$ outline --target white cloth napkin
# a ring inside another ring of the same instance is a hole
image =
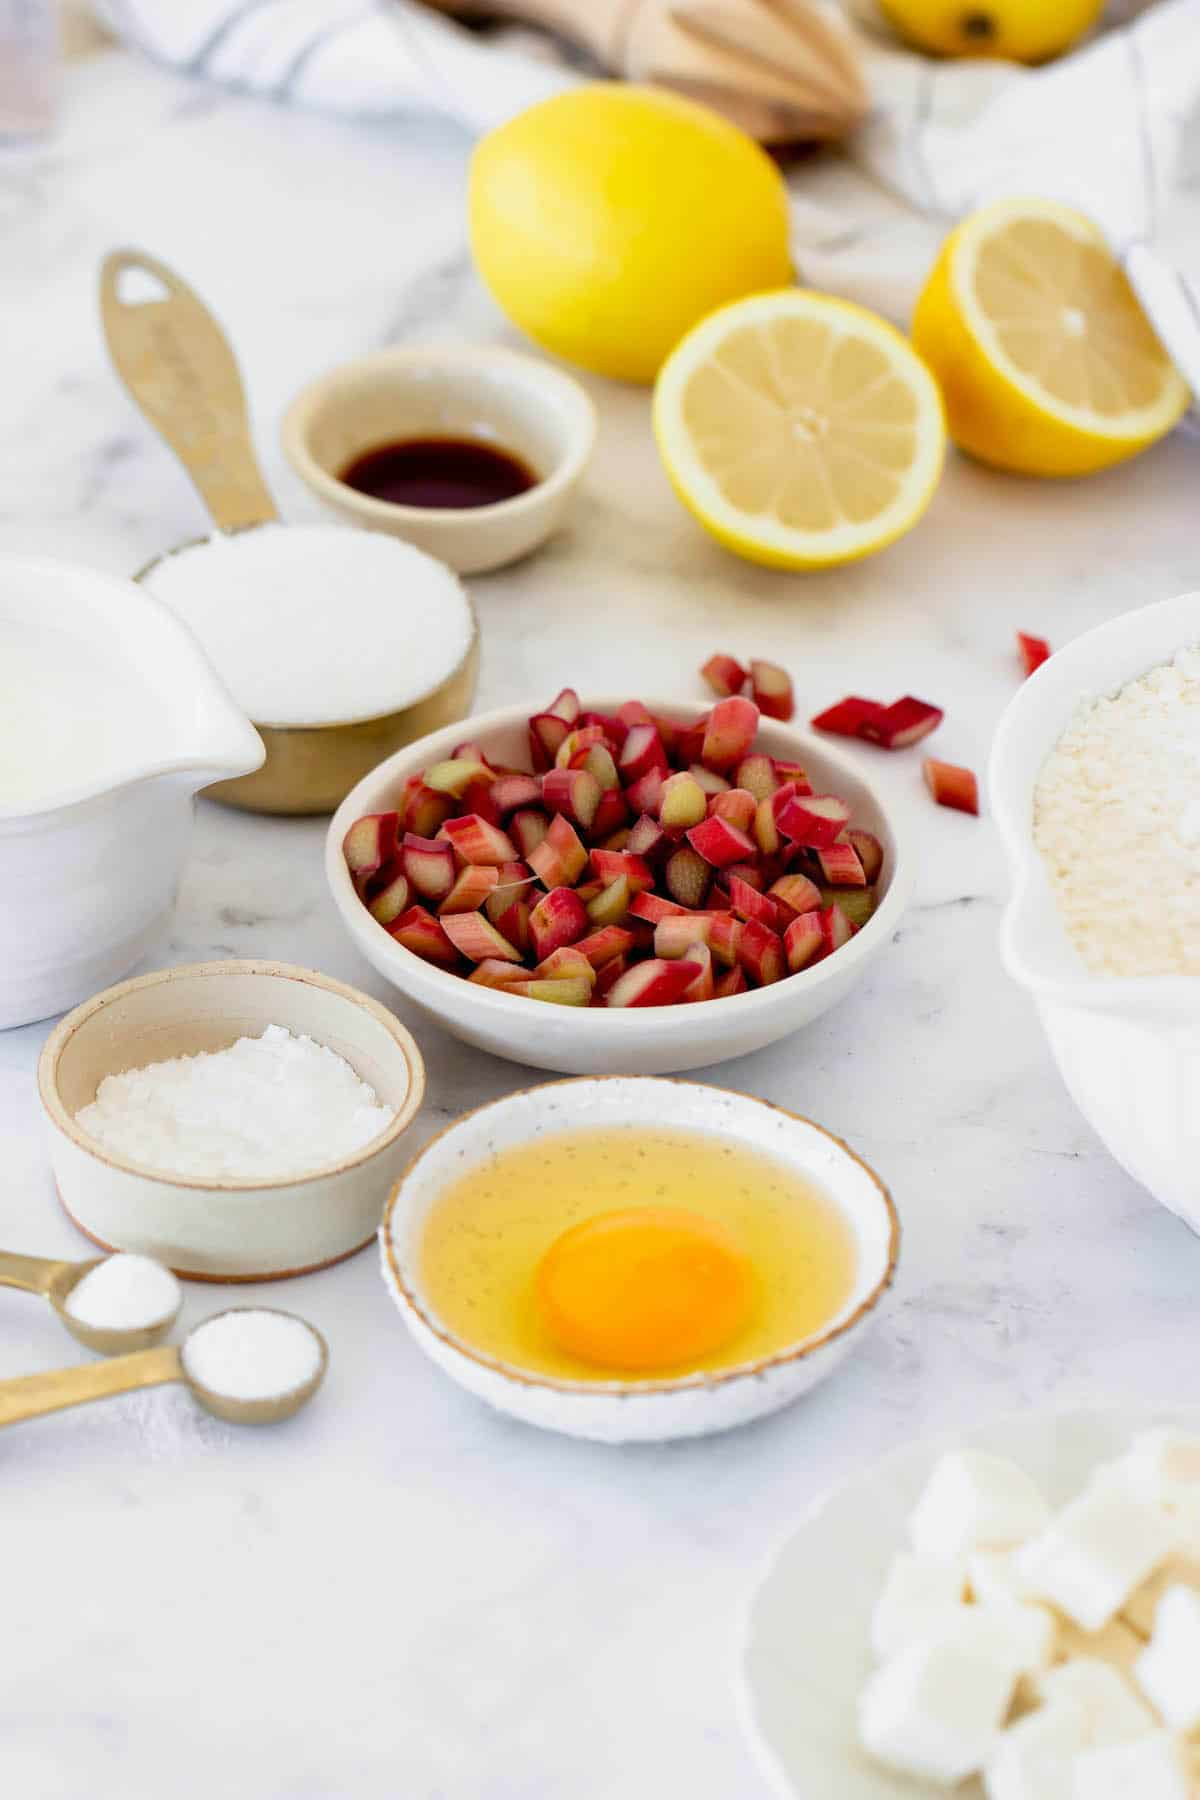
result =
[[[1134,19],[1117,23],[1073,54],[1037,71],[994,62],[939,62],[889,45],[875,32],[862,35],[873,108],[846,153],[805,163],[792,178],[796,262],[804,281],[861,300],[904,322],[948,224],[989,199],[1020,192],[1053,197],[1085,210],[1102,226],[1181,371],[1200,395],[1200,0],[1164,0]],[[290,103],[370,118],[432,107],[481,132],[581,78],[548,41],[520,28],[483,38],[409,0],[187,0],[107,0],[106,15],[114,30],[155,59],[193,75]],[[858,17],[872,0],[854,0]]]

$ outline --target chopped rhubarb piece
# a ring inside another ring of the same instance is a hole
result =
[[[758,986],[770,985],[781,979],[784,973],[783,945],[779,933],[755,920],[743,921],[738,947],[738,960],[750,980]]]
[[[578,768],[586,770],[597,782],[602,792],[618,789],[620,785],[617,767],[611,750],[607,744],[598,742],[576,752],[568,766],[573,769]]]
[[[606,747],[608,741],[601,726],[581,726],[568,734],[556,753],[555,766],[561,769],[579,765],[593,747]]]
[[[624,702],[619,708],[616,717],[627,731],[636,725],[654,725],[654,719],[642,702],[635,700]]]
[[[549,827],[549,820],[545,814],[537,810],[523,808],[514,814],[509,822],[508,829],[526,861],[532,852],[546,837]]]
[[[573,724],[580,714],[580,700],[576,691],[569,687],[563,689],[548,706],[546,712],[563,720],[569,725]]]
[[[592,984],[581,977],[576,978],[541,980],[536,979],[519,982],[510,987],[507,991],[518,996],[546,1003],[571,1006],[587,1006],[592,996]]]
[[[440,921],[421,906],[414,905],[387,928],[390,936],[403,947],[423,959],[448,968],[457,967],[459,954]]]
[[[751,750],[759,723],[759,708],[751,701],[737,695],[717,702],[710,712],[704,734],[700,760],[709,768],[719,773],[736,766]]]
[[[645,893],[636,897],[629,907],[630,917],[655,926],[664,917],[684,914],[694,909],[679,904],[653,893]]]
[[[607,851],[622,852],[627,849],[630,832],[629,827],[623,827],[598,843],[597,847]]]
[[[745,758],[738,764],[735,775],[736,787],[751,792],[757,802],[770,797],[779,783],[773,759],[765,754],[755,753]]]
[[[609,991],[626,972],[629,965],[626,954],[621,953],[606,961],[598,971],[593,996],[593,1001],[602,1001]]]
[[[544,775],[542,782],[542,803],[553,813],[563,814],[582,830],[589,830],[596,815],[601,795],[601,789],[593,776],[584,769],[563,769],[555,768]]]
[[[748,833],[753,825],[757,809],[755,797],[747,790],[733,788],[726,792],[713,796],[708,803],[709,815],[727,820],[744,833]]]
[[[440,835],[449,841],[455,852],[464,862],[474,864],[499,864],[517,859],[517,849],[507,835],[497,827],[475,814],[467,814],[447,820],[441,828]]]
[[[401,859],[393,858],[380,873],[379,885],[375,888],[368,903],[368,910],[380,924],[389,925],[408,909],[410,901],[410,885],[403,871]]]
[[[832,887],[862,888],[867,885],[865,873],[856,851],[849,842],[836,842],[825,847],[818,848],[817,855],[824,881]]]
[[[825,907],[836,904],[856,930],[861,928],[873,914],[876,906],[874,891],[870,888],[851,889],[827,887],[820,890],[821,905]]]
[[[743,920],[756,919],[771,929],[775,929],[777,922],[777,912],[772,901],[739,878],[731,877],[729,881],[730,902],[733,913]]]
[[[773,763],[775,774],[779,784],[793,786],[800,794],[808,794],[813,791],[804,766],[788,759],[774,758]]]
[[[619,767],[623,784],[630,785],[637,782],[651,771],[657,769],[663,772],[664,776],[670,772],[669,761],[659,733],[654,725],[638,725],[631,726],[620,752]]]
[[[922,766],[924,779],[931,794],[939,805],[977,815],[979,808],[977,780],[973,772],[966,768],[926,758]]]
[[[610,745],[614,746],[618,749],[623,742],[629,729],[628,725],[615,715],[609,715],[592,712],[581,714],[580,724],[585,726],[592,725],[601,726]],[[649,714],[647,718],[644,722],[649,722]]]
[[[748,677],[746,669],[731,656],[717,652],[701,667],[700,674],[715,694],[722,698],[741,694]]]
[[[649,865],[640,856],[626,852],[614,852],[603,849],[594,849],[590,854],[591,867],[597,877],[605,887],[623,878],[627,879],[632,895],[648,891],[654,887],[654,875]]]
[[[451,843],[443,839],[430,840],[408,831],[404,837],[400,853],[405,874],[416,893],[428,899],[440,901],[451,891],[457,878],[457,868]]]
[[[588,936],[577,941],[573,948],[586,957],[594,970],[601,970],[615,957],[624,956],[633,946],[633,934],[621,926],[610,926],[591,932]]]
[[[366,879],[380,871],[397,853],[398,814],[393,811],[364,816],[351,825],[343,841],[343,853],[350,873],[357,878]]]
[[[569,724],[555,714],[547,713],[533,716],[529,722],[529,741],[534,770],[541,771],[553,766],[557,752],[567,737],[570,729]]]
[[[689,953],[688,961],[699,965],[699,972],[683,991],[681,999],[684,1004],[710,1000],[714,997],[715,988],[713,966],[711,953],[706,945],[699,944],[694,946]]]
[[[748,991],[748,985],[743,969],[735,965],[717,979],[714,986],[714,998],[723,999]]]
[[[520,962],[520,953],[481,912],[444,915],[439,921],[442,929],[458,951],[471,961],[477,963],[490,959],[513,962]]]
[[[865,725],[881,729],[887,710],[883,703],[857,696],[849,696],[810,719],[814,728],[833,734],[854,738],[863,738]]]
[[[654,929],[654,955],[660,959],[674,960],[686,955],[694,945],[707,945],[713,915],[705,913],[673,915],[660,920]]]
[[[788,918],[817,910],[822,903],[820,890],[815,883],[802,874],[792,873],[779,878],[768,890],[769,897],[784,908]]]
[[[819,920],[825,954],[830,954],[845,945],[854,934],[855,928],[839,903],[834,903],[824,908],[816,915]]]
[[[495,779],[493,772],[486,764],[461,758],[452,758],[433,765],[424,772],[424,782],[430,789],[460,798],[471,783],[478,779],[489,783]]]
[[[555,815],[544,839],[525,857],[534,872],[547,888],[572,885],[580,879],[587,861],[588,853],[570,823],[561,815]]]
[[[534,956],[538,962],[543,961],[559,947],[573,943],[586,934],[589,928],[588,916],[582,901],[572,888],[562,886],[551,889],[533,908],[530,915],[529,926]]]
[[[534,974],[537,979],[554,979],[581,978],[586,980],[590,989],[595,984],[596,972],[588,958],[582,954],[576,946],[562,945],[536,966]]]
[[[707,813],[708,800],[704,790],[689,772],[671,774],[664,782],[659,807],[659,821],[664,832],[673,836],[682,836],[686,830],[702,821]]]
[[[780,666],[764,660],[752,660],[750,666],[751,694],[762,715],[782,721],[791,720],[795,711],[793,687],[790,675]]]
[[[635,892],[628,876],[621,875],[607,886],[602,886],[599,893],[586,902],[586,911],[590,925],[595,928],[621,925],[627,914]]]
[[[628,807],[624,796],[619,788],[608,788],[603,791],[591,827],[592,836],[605,840],[619,828],[623,828],[628,817]]]
[[[665,835],[659,823],[648,814],[643,814],[637,820],[629,833],[625,847],[628,853],[645,859],[656,854],[666,843]]]
[[[688,960],[670,961],[652,959],[635,965],[625,973],[607,993],[606,1002],[609,1007],[641,1007],[676,1003],[701,971],[698,963]]]
[[[757,892],[762,893],[767,885],[760,864],[731,864],[722,872],[720,880],[730,892],[733,879],[741,881]]]
[[[439,914],[457,913],[475,911],[481,909],[499,883],[499,871],[494,865],[467,865],[461,870],[452,889],[439,906]]]
[[[534,776],[519,774],[500,776],[491,785],[491,800],[498,816],[502,817],[518,809],[537,807],[541,798],[541,784]]]
[[[452,759],[469,761],[481,765],[486,769],[491,769],[492,765],[479,743],[474,740],[467,740],[456,746],[451,753]]]
[[[1019,650],[1027,679],[1052,655],[1050,646],[1046,639],[1018,631],[1017,636]]]
[[[825,942],[820,913],[816,911],[806,911],[795,916],[786,928],[783,935],[784,953],[789,971],[794,974],[809,964],[822,953]]]
[[[531,950],[531,937],[529,925],[531,906],[527,900],[521,899],[513,902],[507,909],[492,921],[505,939],[512,944],[524,955]]]
[[[746,922],[737,919],[730,911],[711,914],[707,942],[714,956],[720,963],[729,966],[738,962]]]
[[[459,799],[455,811],[462,815],[475,814],[494,826],[501,824],[501,816],[493,798],[494,778],[487,781],[474,780],[469,784]]]
[[[687,833],[688,843],[711,865],[720,868],[742,861],[754,859],[756,845],[747,834],[725,819],[712,815]]]
[[[523,862],[501,865],[497,871],[497,882],[485,896],[483,905],[489,919],[499,926],[501,917],[516,900],[526,898],[534,880],[532,873]],[[484,873],[485,866],[479,865],[477,869]],[[464,869],[463,877],[469,872]]]
[[[665,721],[657,720],[659,731],[669,755],[678,767],[700,764],[709,714],[705,714],[690,724],[671,724],[668,732],[664,731]]]
[[[689,767],[688,772],[701,788],[708,798],[730,791],[731,782],[697,762],[693,762]]]
[[[662,769],[655,768],[625,789],[625,801],[634,813],[657,817],[666,775]]]
[[[871,833],[860,829],[849,829],[846,834],[847,840],[854,848],[863,867],[867,883],[872,884],[877,880],[882,867],[884,855],[883,847],[879,839]]]
[[[522,965],[490,957],[476,966],[468,978],[471,983],[496,988],[508,988],[526,979],[528,972]]]
[[[779,851],[781,842],[774,811],[773,797],[761,800],[757,808],[753,829],[753,835],[759,851],[766,855],[774,855]]]
[[[674,852],[665,864],[664,879],[668,894],[680,905],[690,908],[702,906],[710,882],[710,869],[704,857],[694,849],[684,846]]]
[[[910,696],[905,696],[886,708],[882,720],[865,721],[859,732],[860,736],[887,749],[892,750],[910,747],[937,729],[945,716],[942,709]]]
[[[403,829],[423,837],[433,839],[445,820],[454,812],[454,800],[452,796],[427,787],[419,775],[406,782],[401,807],[401,821]]]
[[[834,843],[849,819],[849,807],[835,796],[800,796],[792,795],[776,817],[781,836],[805,847],[819,848]]]

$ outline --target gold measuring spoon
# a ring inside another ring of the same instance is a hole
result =
[[[138,1328],[99,1328],[73,1316],[66,1306],[71,1293],[85,1275],[110,1258],[102,1257],[79,1261],[45,1259],[14,1253],[0,1252],[0,1285],[44,1296],[71,1335],[86,1347],[107,1356],[147,1350],[161,1342],[176,1321],[182,1302],[182,1290],[173,1308],[157,1322]]]
[[[235,532],[278,521],[278,512],[259,468],[251,441],[245,395],[237,364],[224,332],[197,296],[169,267],[140,250],[122,247],[105,257],[100,271],[100,312],[112,363],[133,400],[181,461],[219,531]],[[331,813],[359,779],[394,751],[467,715],[474,695],[479,661],[478,622],[469,646],[452,674],[427,694],[401,709],[369,718],[317,725],[282,726],[254,721],[268,753],[262,767],[250,774],[211,785],[208,796],[246,810],[283,814]],[[137,573],[142,582],[164,558],[159,556]],[[164,554],[172,555],[204,540],[193,539]]]
[[[300,1384],[265,1397],[246,1399],[217,1391],[196,1379],[187,1366],[188,1344],[216,1318],[227,1317],[228,1313],[212,1315],[193,1328],[181,1347],[162,1345],[100,1362],[0,1381],[0,1427],[118,1394],[181,1381],[207,1411],[227,1421],[242,1424],[264,1424],[285,1420],[306,1405],[320,1387],[328,1365],[328,1347],[321,1333],[307,1321],[278,1309],[254,1308],[229,1311],[273,1312],[304,1327],[314,1338],[319,1354],[315,1371]]]

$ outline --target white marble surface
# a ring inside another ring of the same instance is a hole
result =
[[[0,1791],[16,1800],[395,1800],[756,1800],[763,1790],[736,1724],[729,1677],[747,1591],[768,1550],[827,1482],[917,1432],[1028,1403],[1132,1395],[1167,1404],[1192,1395],[1200,1245],[1110,1163],[1063,1093],[1028,1005],[1001,974],[994,941],[1003,874],[991,827],[929,806],[913,759],[865,751],[925,847],[918,899],[894,946],[843,1011],[775,1050],[715,1071],[712,1078],[814,1115],[873,1161],[894,1189],[907,1232],[895,1302],[860,1354],[810,1400],[725,1439],[621,1452],[542,1436],[488,1414],[421,1360],[391,1308],[371,1256],[263,1295],[311,1315],[333,1345],[329,1386],[307,1415],[262,1436],[210,1422],[179,1391],[163,1390],[12,1429],[0,1445],[4,1572],[0,1640]],[[113,52],[71,71],[61,134],[42,156],[0,162],[0,542],[127,570],[204,524],[187,482],[116,386],[99,340],[93,295],[97,259],[116,242],[137,242],[175,263],[217,309],[238,344],[268,474],[292,517],[310,510],[280,462],[276,420],[295,386],[338,357],[387,342],[506,333],[469,271],[460,208],[467,142],[439,123],[360,130],[191,89]],[[923,527],[882,558],[820,577],[773,576],[729,560],[672,500],[650,441],[644,393],[593,384],[602,419],[600,448],[570,530],[537,560],[474,586],[486,633],[481,702],[545,698],[565,680],[698,694],[693,670],[713,647],[775,655],[794,668],[807,710],[849,691],[926,694],[949,707],[940,753],[982,767],[991,726],[1018,679],[1012,633],[1021,626],[1061,642],[1090,624],[1195,583],[1197,446],[1178,440],[1088,485],[1032,485],[954,461]],[[254,819],[205,805],[166,958],[271,955],[317,966],[389,998],[343,937],[322,886],[319,824]],[[45,1026],[0,1034],[0,1244],[34,1253],[87,1253],[55,1205],[40,1137],[33,1072]],[[418,1135],[525,1077],[420,1025],[431,1095]],[[71,1362],[73,1347],[35,1300],[9,1293],[0,1306],[0,1375]],[[192,1289],[185,1324],[225,1297]]]

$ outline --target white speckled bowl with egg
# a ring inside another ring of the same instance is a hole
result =
[[[61,1202],[74,1223],[100,1247],[150,1255],[186,1278],[225,1282],[266,1280],[310,1272],[364,1248],[377,1230],[386,1195],[409,1156],[404,1132],[420,1108],[424,1092],[424,1062],[413,1037],[388,1011],[363,993],[311,970],[280,963],[229,961],[167,968],[113,987],[68,1014],[48,1038],[39,1063],[38,1086],[49,1130],[50,1159]],[[173,1057],[220,1050],[245,1035],[256,1036],[273,1023],[334,1050],[396,1113],[389,1127],[358,1151],[299,1176],[238,1181],[184,1176],[142,1168],[100,1144],[76,1123],[75,1114],[92,1101],[104,1076]]]
[[[884,849],[877,910],[851,941],[834,955],[770,986],[702,1004],[620,1009],[566,1007],[537,1002],[475,984],[428,963],[398,943],[372,918],[354,888],[342,851],[345,833],[359,816],[395,808],[407,777],[449,756],[457,744],[470,739],[498,762],[528,768],[528,716],[537,709],[525,704],[479,715],[407,747],[382,763],[355,787],[333,817],[326,840],[326,875],[337,909],[352,938],[374,968],[456,1037],[507,1059],[566,1074],[665,1074],[709,1066],[752,1052],[783,1038],[839,1003],[893,939],[910,892],[913,856],[879,794],[857,766],[817,735],[765,718],[761,721],[755,748],[805,765],[818,791],[835,791],[853,806],[853,822],[877,835]],[[654,714],[684,723],[693,721],[704,707],[648,698],[645,703]],[[627,696],[584,696],[583,709],[612,714]]]
[[[1190,976],[1106,977],[1088,972],[1067,933],[1033,834],[1034,794],[1041,767],[1082,701],[1114,692],[1200,639],[1200,592],[1192,592],[1121,616],[1075,639],[1052,656],[1020,689],[1001,718],[990,759],[992,805],[1011,863],[1014,889],[1000,935],[1004,961],[1012,977],[1032,995],[1061,1074],[1077,1105],[1116,1160],[1170,1210],[1200,1232],[1200,982]],[[1131,910],[1130,931],[1140,929]]]
[[[451,1378],[491,1406],[526,1422],[569,1435],[612,1443],[669,1440],[721,1431],[776,1411],[826,1379],[858,1341],[895,1276],[901,1229],[891,1196],[879,1177],[846,1145],[816,1124],[749,1096],[690,1082],[614,1076],[548,1083],[488,1104],[460,1118],[429,1142],[405,1171],[389,1197],[380,1233],[384,1279],[416,1343]],[[418,1261],[424,1222],[448,1184],[470,1164],[547,1132],[641,1124],[716,1134],[783,1161],[822,1190],[840,1210],[857,1238],[857,1267],[853,1290],[823,1331],[764,1358],[715,1373],[658,1381],[584,1383],[561,1380],[501,1363],[460,1339],[438,1317],[424,1291]]]

